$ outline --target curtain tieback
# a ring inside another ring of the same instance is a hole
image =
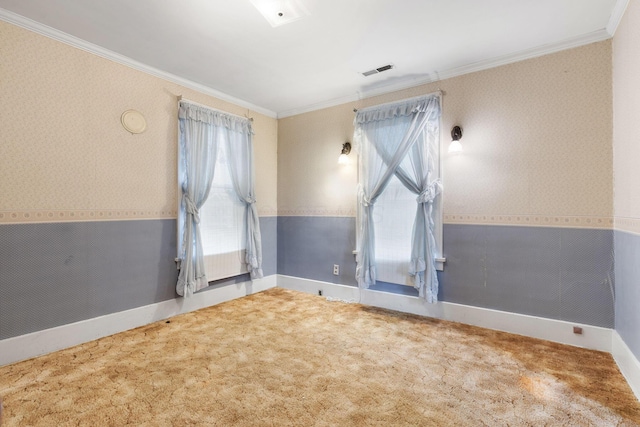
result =
[[[368,207],[373,206],[374,203],[369,199],[363,196],[361,199],[361,203],[363,207]]]
[[[366,197],[363,190],[361,188],[358,193],[358,197],[361,205],[364,207],[368,207],[373,205],[375,203]]]
[[[432,203],[437,195],[441,192],[442,188],[439,181],[435,181],[428,185],[426,189],[422,191],[416,199],[417,203]]]
[[[190,197],[186,194],[184,194],[183,199],[185,206],[186,211],[187,213],[192,215],[195,222],[197,225],[200,222],[199,211],[196,205]]]
[[[249,204],[250,205],[256,203],[257,200],[253,197],[248,197],[244,199],[245,203]]]

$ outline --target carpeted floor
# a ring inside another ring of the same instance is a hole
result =
[[[277,288],[254,295],[170,319],[35,359],[0,368],[0,394],[5,402],[4,426],[356,426],[640,426],[640,405],[609,355],[515,335],[352,304],[330,302],[315,296]]]

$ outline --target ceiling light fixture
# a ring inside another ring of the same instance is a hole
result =
[[[268,21],[272,27],[276,27],[293,22],[310,14],[309,12],[300,1],[296,0],[250,0],[253,5],[264,17]]]

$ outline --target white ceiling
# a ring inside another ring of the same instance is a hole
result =
[[[310,14],[297,21],[273,28],[248,0],[0,0],[0,18],[81,47],[152,72],[267,114],[280,117],[412,86],[608,38],[613,34],[628,0],[298,0]],[[360,73],[391,63],[395,69],[364,78]]]

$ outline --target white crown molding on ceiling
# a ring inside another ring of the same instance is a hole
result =
[[[618,0],[615,5],[612,11],[606,30],[612,38],[614,36],[628,6],[630,0]]]
[[[256,112],[272,118],[277,118],[277,114],[273,111],[264,108],[234,97],[207,86],[192,81],[155,68],[81,39],[30,19],[1,8],[0,9],[0,20],[2,20],[71,46],[148,74],[199,92]]]
[[[628,5],[629,0],[617,0],[606,28],[598,31],[567,39],[563,41],[534,48],[482,61],[456,68],[433,73],[438,75],[434,78],[429,77],[402,82],[379,87],[371,90],[314,104],[299,108],[285,111],[278,113],[278,118],[283,118],[314,111],[389,93],[443,80],[467,74],[542,56],[585,45],[606,40],[614,36]]]
[[[327,101],[277,113],[229,95],[212,88],[152,67],[78,38],[4,9],[0,8],[0,19],[13,24],[112,61],[214,97],[257,112],[273,118],[283,118],[331,107],[443,80],[475,72],[493,68],[605,40],[613,37],[628,5],[629,0],[617,0],[606,28],[598,31],[567,39],[563,41],[534,48],[482,61],[448,70],[437,71],[425,78],[414,79],[384,86]]]
[[[381,86],[377,88],[349,96],[337,98],[332,100],[278,113],[278,118],[283,118],[360,100],[398,91],[471,73],[490,69],[558,52],[609,39],[611,36],[607,30],[603,29],[594,32],[567,39],[557,43],[549,44],[514,53],[447,70],[433,72],[429,77],[419,78],[388,85]]]

